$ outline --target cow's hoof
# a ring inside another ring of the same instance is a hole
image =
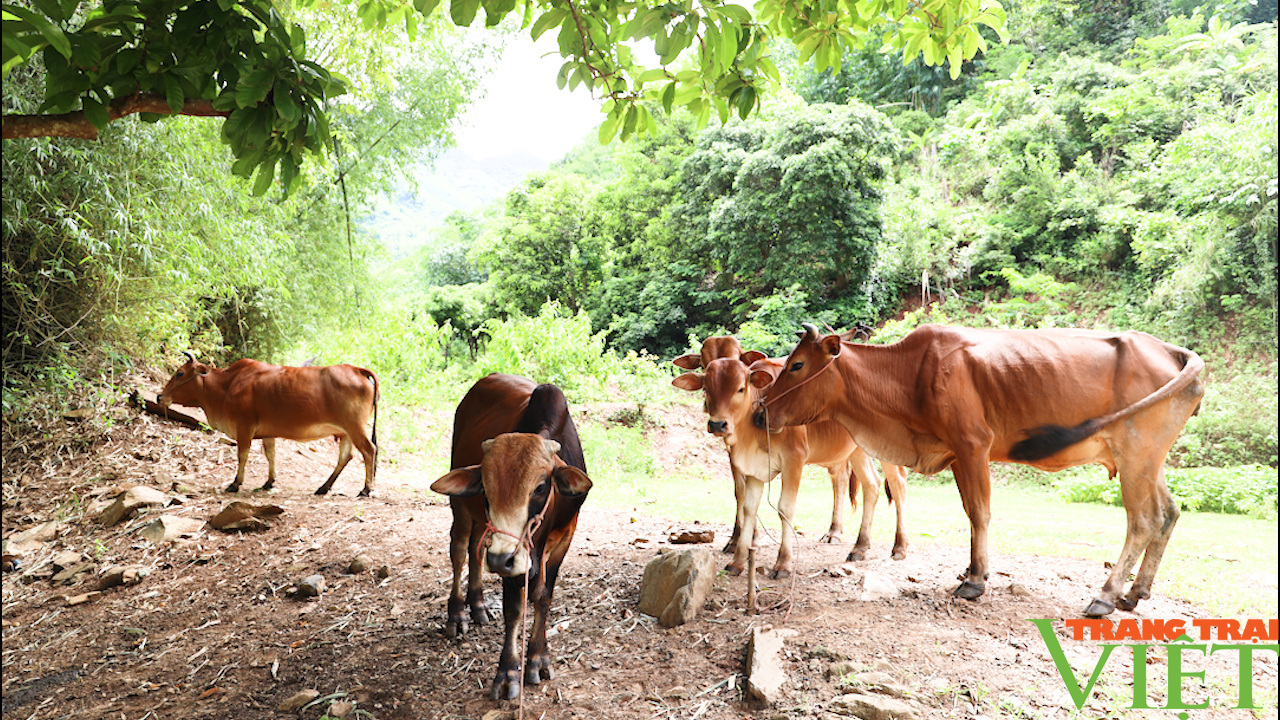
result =
[[[451,639],[455,639],[464,634],[468,631],[468,626],[465,620],[461,619],[450,619],[446,624],[444,630],[445,636]]]
[[[232,484],[225,489],[224,492],[233,494],[239,492],[240,488],[239,484]]]
[[[1103,617],[1113,612],[1115,608],[1114,604],[1098,599],[1094,599],[1084,611],[1084,616],[1092,618],[1098,618]]]
[[[524,682],[531,685],[538,685],[545,681],[550,681],[554,679],[554,672],[550,658],[544,655],[539,657],[531,657],[527,659],[527,666],[524,673]]]
[[[489,623],[489,615],[487,605],[480,604],[482,605],[472,606],[470,611],[471,619],[476,625],[483,625]]]
[[[492,684],[490,695],[492,700],[513,700],[518,697],[520,689],[520,681],[518,667],[507,671],[499,670]]]
[[[985,584],[966,580],[953,591],[953,596],[963,599],[970,600],[975,600],[985,593]]]
[[[326,495],[329,491],[330,487],[323,487],[316,490],[314,494],[320,496]]]
[[[900,561],[905,559],[906,555],[905,549],[895,548],[891,554],[891,559],[896,561]]]
[[[819,543],[833,544],[837,544],[841,541],[841,537],[840,533],[830,533],[825,534],[819,539]]]
[[[853,548],[845,560],[848,561],[861,561],[865,560],[865,548]]]
[[[785,568],[775,568],[769,576],[773,579],[785,579],[791,576],[792,574],[790,570]]]
[[[367,488],[360,491],[357,495],[357,497],[371,497],[371,491]]]
[[[736,566],[732,564],[727,564],[724,569],[724,572],[730,576],[736,577],[742,574],[743,568]]]

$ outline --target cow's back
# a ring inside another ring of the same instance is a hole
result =
[[[501,434],[515,431],[529,404],[530,397],[537,386],[533,381],[520,376],[493,373],[476,382],[460,402],[455,413],[451,454],[451,469],[480,464],[483,459],[482,443]]]

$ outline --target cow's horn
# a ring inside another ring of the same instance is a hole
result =
[[[197,360],[193,353],[190,351],[181,351],[188,359],[189,363],[196,364]]]
[[[804,328],[804,332],[801,336],[801,339],[813,340],[820,336],[819,330],[813,323],[802,323],[802,327]]]
[[[561,448],[561,444],[555,440],[544,439],[544,446],[550,456],[554,456]]]

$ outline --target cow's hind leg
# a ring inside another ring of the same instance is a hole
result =
[[[345,435],[340,437],[338,462],[333,472],[322,486],[315,491],[315,495],[325,495],[330,491],[337,478],[349,462],[352,456],[352,449],[353,445],[349,436]]]
[[[1098,597],[1093,600],[1083,613],[1087,616],[1098,617],[1109,614],[1117,607],[1124,610],[1133,610],[1140,600],[1149,597],[1150,587],[1180,512],[1165,483],[1162,459],[1148,459],[1139,463],[1121,463],[1119,467],[1122,497],[1127,517],[1126,538],[1119,558],[1114,565]],[[1140,556],[1144,558],[1139,573],[1127,595],[1122,595],[1127,577]]]
[[[358,493],[358,497],[369,497],[373,491],[376,474],[376,448],[370,440],[362,434],[352,437],[352,443],[361,454],[364,461],[365,471],[365,481],[364,488]]]
[[[843,521],[845,513],[845,504],[847,499],[856,509],[855,484],[850,476],[851,472],[851,466],[847,462],[837,466],[827,468],[832,483],[833,497],[833,508],[831,521],[828,531],[820,538],[818,542],[835,544],[840,542],[843,534]]]
[[[514,700],[520,692],[521,676],[520,659],[518,655],[519,645],[519,630],[523,615],[525,588],[525,576],[513,577],[504,577],[502,581],[503,589],[504,642],[497,671],[491,687],[490,695],[493,700]]]
[[[905,467],[886,463],[882,463],[885,478],[891,500],[895,507],[897,521],[894,544],[891,554],[892,560],[901,560],[905,559],[908,540],[904,520],[904,507],[906,491],[905,482],[907,471]]]

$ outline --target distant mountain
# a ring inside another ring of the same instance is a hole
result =
[[[361,227],[376,234],[390,254],[393,261],[406,257],[429,242],[433,232],[448,214],[456,210],[470,211],[501,197],[517,185],[531,172],[546,169],[550,164],[530,154],[522,153],[479,159],[458,148],[453,148],[438,158],[433,167],[421,166],[416,175],[418,186],[416,194],[408,182],[402,183],[391,196],[380,201],[374,212],[360,220]]]

